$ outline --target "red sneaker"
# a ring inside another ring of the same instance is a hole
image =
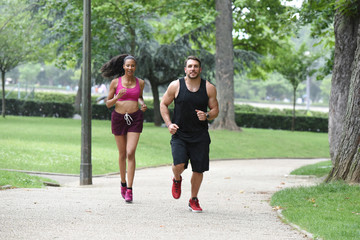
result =
[[[202,212],[202,209],[199,204],[199,200],[196,198],[192,199],[190,199],[189,202],[189,210],[192,210],[190,211],[198,213]]]
[[[176,181],[174,177],[173,179],[172,192],[172,194],[175,199],[179,199],[181,195],[181,186],[182,178],[180,175],[180,180]]]

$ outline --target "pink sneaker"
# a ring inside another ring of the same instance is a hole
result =
[[[127,189],[125,196],[125,200],[126,202],[131,203],[133,199],[133,196],[132,189]]]
[[[127,191],[127,187],[125,186],[126,187],[121,186],[121,194],[124,199],[125,199],[126,191]]]

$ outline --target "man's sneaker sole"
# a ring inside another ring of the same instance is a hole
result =
[[[195,213],[201,213],[204,211],[200,210],[194,210],[189,206],[188,205],[189,210]]]

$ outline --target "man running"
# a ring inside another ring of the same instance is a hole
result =
[[[209,146],[211,141],[208,130],[208,120],[213,120],[218,116],[219,110],[217,98],[217,94],[215,86],[208,81],[201,78],[201,61],[196,57],[190,56],[185,60],[184,67],[186,76],[171,82],[161,101],[160,106],[161,115],[169,131],[172,135],[171,144],[173,163],[172,169],[174,174],[172,190],[172,194],[175,199],[180,198],[181,192],[181,183],[182,179],[181,175],[188,165],[189,159],[193,171],[191,179],[191,197],[189,201],[189,209],[194,212],[203,212],[199,204],[198,194],[203,178],[203,172],[209,171]],[[173,116],[171,120],[168,107],[174,100],[175,105]]]

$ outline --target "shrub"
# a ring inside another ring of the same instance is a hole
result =
[[[277,109],[258,108],[247,105],[238,106],[236,105],[235,120],[238,126],[242,127],[251,128],[278,129],[287,130],[291,130],[292,116],[284,111]],[[6,99],[6,115],[33,116],[51,117],[72,118],[75,112],[73,104],[69,103],[31,101],[27,101],[14,99]],[[328,132],[328,119],[321,114],[318,116],[307,116],[298,111],[295,123],[295,131]],[[92,118],[102,120],[111,120],[111,115],[113,108],[108,109],[104,104],[92,104]],[[144,120],[147,122],[153,122],[153,103],[151,100],[146,102],[148,109],[144,114]],[[96,102],[96,96],[91,100]]]
[[[6,115],[31,116],[53,117],[70,118],[74,115],[74,108],[72,104],[64,103],[48,102],[44,102],[26,101],[14,99],[6,99]]]
[[[292,122],[292,116],[257,114],[259,113],[250,113],[237,112],[235,115],[235,120],[238,126],[249,128],[279,129],[284,130],[291,130]],[[326,132],[328,131],[328,118],[315,117],[303,116],[299,116],[295,118],[295,130],[298,131]]]

